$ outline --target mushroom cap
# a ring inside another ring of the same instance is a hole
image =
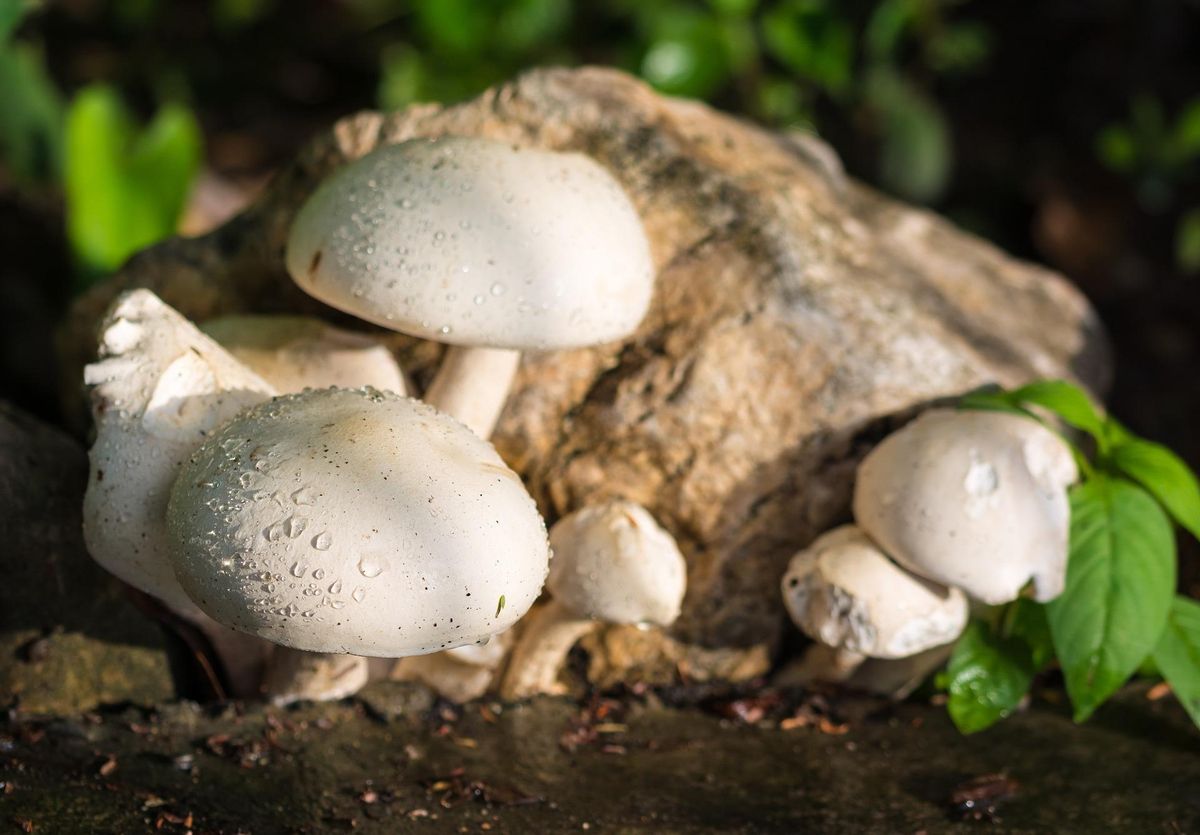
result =
[[[175,571],[185,590],[207,614],[230,627],[302,650],[393,657],[425,653],[476,642],[511,627],[538,597],[546,574],[549,551],[544,523],[523,484],[490,446],[452,418],[419,401],[367,388],[314,390],[283,396],[244,413],[213,435],[186,463],[173,490],[167,516]]]
[[[554,557],[551,561],[547,586],[561,605],[581,616],[613,623],[652,623],[667,627],[678,617],[686,588],[686,563],[674,540],[643,507],[633,502],[619,500],[578,510],[560,519],[551,529],[550,542]]]
[[[166,512],[170,489],[182,464],[213,430],[244,409],[274,396],[271,387],[148,290],[132,290],[117,297],[100,326],[99,360],[85,368],[84,379],[90,390],[96,437],[89,454],[90,472],[83,510],[83,529],[88,551],[99,564],[125,582],[160,599],[181,615],[199,614],[176,579],[167,556]]]
[[[955,639],[963,630],[968,618],[967,600],[959,589],[947,588],[914,575],[893,563],[857,526],[847,524],[826,533],[792,558],[782,581],[783,598],[794,623],[810,637],[827,646],[877,658],[904,658]]]
[[[983,603],[1000,604],[1014,599],[1032,578],[1036,600],[1053,600],[1063,589],[1068,551],[1069,506],[1066,488],[1076,477],[1076,467],[1069,448],[1057,435],[1031,419],[1003,412],[930,410],[882,441],[859,466],[853,504],[856,523],[890,556],[912,572],[946,585],[956,586]]]
[[[288,270],[302,290],[334,307],[387,328],[451,344],[523,350],[581,347],[626,337],[637,327],[649,304],[655,276],[648,243],[637,213],[625,192],[607,170],[585,155],[529,149],[483,138],[445,137],[437,139],[417,139],[378,149],[332,174],[303,205],[291,227],[286,256]]]
[[[259,375],[281,394],[299,392],[306,388],[353,388],[367,386],[404,395],[408,392],[402,370],[386,346],[366,335],[333,327],[317,319],[299,316],[273,315],[231,315],[207,321],[200,326],[201,331],[217,342],[239,361]]]

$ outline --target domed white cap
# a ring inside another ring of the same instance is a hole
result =
[[[525,149],[485,138],[448,137],[414,140],[380,148],[336,172],[309,198],[293,222],[287,247],[287,269],[302,289],[329,305],[385,327],[450,344],[523,350],[579,347],[622,338],[635,330],[649,304],[655,275],[647,241],[636,210],[616,180],[600,165],[582,154]]]
[[[395,657],[424,653],[476,642],[511,627],[538,597],[545,578],[549,553],[544,524],[524,486],[490,446],[453,419],[418,401],[372,390],[324,389],[281,397],[248,411],[216,433],[185,465],[172,493],[168,514],[176,574],[188,593],[206,613],[225,625],[301,650]]]
[[[895,565],[854,525],[844,525],[825,534],[793,557],[781,583],[784,602],[793,622],[810,637],[827,646],[877,658],[904,658],[953,640],[963,631],[968,617],[967,601],[961,591],[929,582]]]
[[[89,453],[90,477],[84,500],[83,534],[91,556],[107,570],[129,584],[166,602],[174,611],[189,615],[198,612],[178,583],[167,558],[166,513],[170,487],[184,461],[212,431],[244,409],[273,396],[271,387],[146,289],[119,295],[100,325],[99,361],[86,367],[84,374],[90,391],[97,437]]]
[[[366,335],[336,328],[316,319],[306,317],[277,315],[231,315],[207,321],[199,328],[239,361],[263,378],[279,393],[295,393],[307,388],[353,388],[368,386],[401,394],[406,394],[406,382],[400,367],[387,347]]]
[[[918,575],[959,588],[984,603],[999,604],[1014,599],[1032,578],[1038,601],[1054,599],[1063,589],[1068,551],[1069,507],[1066,489],[1078,474],[1070,450],[1059,437],[1030,418],[998,412],[931,410],[883,440],[860,464],[854,498],[854,513],[857,524],[895,560]]]
[[[551,528],[550,539],[553,554],[547,586],[560,604],[579,615],[611,623],[653,623],[667,627],[678,617],[686,587],[686,564],[672,536],[661,528],[649,513],[638,504],[626,501],[612,501],[601,505],[583,508],[562,518]]]

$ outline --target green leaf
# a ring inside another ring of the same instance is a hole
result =
[[[952,721],[961,732],[967,734],[983,730],[1008,715],[1028,692],[1035,670],[1029,648],[1020,638],[1000,636],[981,621],[972,621],[956,644],[943,679],[949,692],[947,707]]]
[[[1193,273],[1200,272],[1200,207],[1189,211],[1182,216],[1177,225],[1175,246],[1176,252],[1176,261],[1180,269],[1187,273]]]
[[[783,0],[770,8],[760,19],[765,50],[770,56],[798,75],[819,85],[831,93],[838,94],[848,89],[852,75],[854,52],[854,36],[849,26],[835,14],[836,5],[819,0]]]
[[[1011,604],[1007,618],[1007,635],[1020,639],[1028,646],[1034,670],[1038,671],[1045,667],[1054,657],[1053,638],[1051,634],[1045,605],[1026,597],[1020,597]]]
[[[948,182],[952,159],[950,130],[944,115],[935,102],[909,80],[892,69],[880,67],[870,72],[865,83],[865,95],[870,107],[882,122],[882,146],[880,154],[880,177],[888,188],[912,200],[931,201],[943,192]]]
[[[1077,721],[1083,721],[1131,676],[1159,639],[1165,624],[1175,584],[1175,543],[1169,521],[1155,500],[1138,485],[1100,473],[1071,490],[1070,552],[1065,590],[1046,607],[1056,653],[1061,663]]]
[[[30,4],[25,0],[0,0],[0,47],[4,44],[16,29],[30,8]]]
[[[95,274],[115,270],[130,254],[173,233],[201,159],[201,138],[198,126],[188,110],[166,105],[140,135],[116,93],[106,86],[92,86],[82,91],[72,103],[67,120],[67,158],[66,181],[68,234],[76,255],[84,269]]]
[[[731,46],[724,30],[717,20],[684,8],[672,9],[657,14],[651,22],[653,33],[640,65],[640,74],[658,89],[668,94],[701,98],[711,95],[728,82],[732,72]]]
[[[1106,442],[1105,420],[1090,398],[1080,387],[1063,380],[1045,380],[1028,384],[1012,391],[1010,395],[1014,402],[1035,404],[1047,409],[1055,414],[1068,424],[1093,436],[1102,444]]]
[[[915,21],[919,10],[918,5],[914,0],[882,0],[875,5],[867,22],[863,35],[865,50],[872,60],[879,62],[890,61],[894,58],[904,33]]]
[[[57,177],[61,165],[63,121],[62,104],[58,93],[45,71],[40,53],[30,45],[21,43],[6,45],[0,44],[0,155],[9,169],[22,179],[44,181]]]
[[[1128,438],[1114,447],[1110,454],[1110,461],[1115,467],[1141,484],[1153,494],[1177,522],[1200,540],[1200,483],[1185,462],[1163,445],[1137,438]]]
[[[1200,156],[1200,98],[1192,100],[1179,115],[1172,133],[1171,139],[1177,161],[1182,164],[1193,158]]]
[[[1166,627],[1153,655],[1153,660],[1179,700],[1196,724],[1200,727],[1200,602],[1184,597],[1176,597],[1171,608]]]
[[[1010,393],[1000,389],[980,389],[968,393],[960,398],[958,405],[960,409],[994,411],[1010,413],[1037,419],[1034,415],[1014,402]]]

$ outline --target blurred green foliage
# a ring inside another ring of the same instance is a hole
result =
[[[1161,214],[1177,210],[1180,196],[1188,187],[1200,184],[1200,98],[1193,99],[1171,120],[1162,104],[1154,97],[1143,95],[1131,101],[1128,120],[1107,126],[1097,137],[1096,150],[1100,159],[1108,168],[1129,178],[1135,186],[1139,202],[1146,211]],[[1175,253],[1178,266],[1187,273],[1200,273],[1200,206],[1180,211],[1175,230]]]
[[[17,41],[13,36],[23,17],[33,8],[33,4],[22,0],[0,0],[0,158],[14,177],[21,181],[34,182],[52,180],[58,175],[61,156],[62,105],[58,92],[45,73],[40,52],[35,45]]]
[[[113,88],[96,84],[79,92],[70,105],[65,132],[66,163],[65,167],[68,237],[85,275],[103,274],[117,268],[130,254],[173,233],[184,208],[185,201],[202,159],[202,139],[198,123],[187,109],[174,105],[164,105],[145,129],[139,129]]]
[[[929,79],[969,72],[982,66],[990,50],[986,31],[978,24],[951,19],[963,0],[878,0],[865,21],[852,19],[835,0],[672,0],[650,3],[622,0],[571,3],[566,0],[350,0],[367,27],[396,27],[405,33],[382,50],[378,99],[384,109],[397,109],[419,101],[454,101],[466,98],[530,65],[602,60],[637,74],[664,93],[725,103],[734,100],[759,120],[774,126],[819,128],[822,107],[851,114],[878,144],[879,176],[885,187],[912,200],[931,201],[943,193],[952,164],[953,146],[946,120],[929,88]]]
[[[22,0],[0,0],[0,153],[0,160],[20,182],[61,181],[66,199],[67,233],[83,284],[116,268],[132,253],[173,233],[202,159],[202,136],[197,122],[187,108],[165,105],[146,128],[140,131],[114,88],[96,84],[79,91],[66,108],[45,70],[40,53],[34,45],[17,41],[13,36],[23,17],[36,6]]]

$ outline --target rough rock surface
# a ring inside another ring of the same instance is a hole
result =
[[[170,241],[137,256],[120,274],[79,301],[62,335],[68,389],[93,350],[93,325],[118,290],[146,286],[193,320],[240,312],[299,312],[349,322],[298,291],[283,270],[283,250],[288,224],[301,201],[336,166],[383,143],[439,134],[485,135],[524,145],[584,151],[606,165],[627,188],[645,221],[659,273],[654,304],[637,334],[623,342],[589,350],[527,356],[494,440],[501,453],[525,478],[549,520],[586,503],[619,496],[641,503],[678,539],[689,564],[689,591],[675,637],[710,647],[770,645],[784,622],[776,581],[792,553],[847,516],[853,467],[876,439],[919,406],[991,382],[1014,384],[1034,377],[1066,376],[1103,389],[1108,361],[1101,329],[1082,297],[1057,275],[1011,258],[930,213],[903,206],[843,177],[829,150],[814,140],[771,133],[694,103],[662,98],[638,82],[613,70],[537,70],[457,107],[422,105],[391,116],[367,112],[344,120],[309,146],[248,212],[205,238]],[[419,383],[427,383],[438,347],[398,337],[393,343]]]
[[[27,712],[76,712],[101,704],[127,701],[150,702],[174,695],[162,632],[134,608],[121,587],[89,558],[82,543],[81,517],[82,497],[87,478],[87,459],[80,447],[68,437],[0,401],[0,572],[5,580],[0,585],[0,705],[14,705]]]

